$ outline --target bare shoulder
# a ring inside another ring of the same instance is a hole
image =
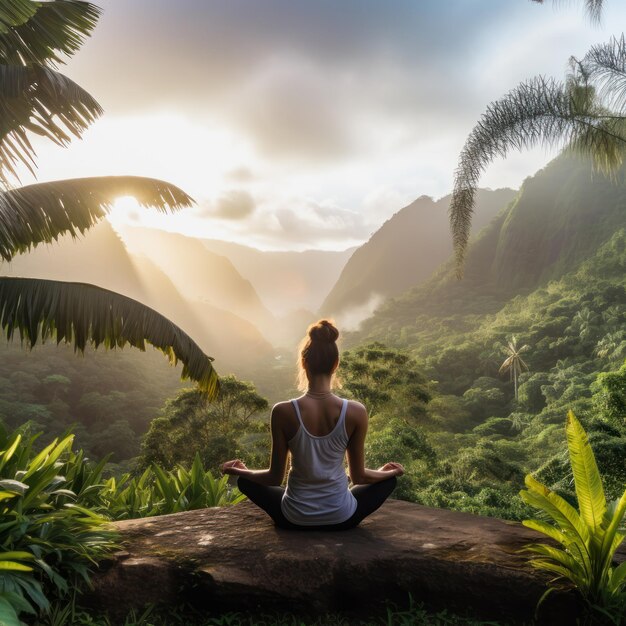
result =
[[[368,420],[367,411],[364,405],[358,401],[350,400],[348,403],[346,414],[346,428],[349,433],[353,432],[355,428],[366,426]]]
[[[271,418],[272,429],[275,434],[278,431],[282,432],[284,436],[287,440],[291,439],[297,431],[299,426],[297,418],[294,412],[294,408],[290,400],[277,403],[272,407]]]
[[[280,423],[284,423],[285,420],[290,421],[293,416],[294,410],[291,401],[284,401],[275,404],[272,409],[271,414],[273,420],[277,420],[279,424]]]
[[[364,405],[358,401],[352,400],[348,401],[347,413],[348,413],[358,418],[367,418],[367,411]]]

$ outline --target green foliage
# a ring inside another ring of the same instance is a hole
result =
[[[557,575],[555,580],[566,579],[572,583],[580,593],[591,611],[597,611],[606,616],[612,616],[613,624],[620,624],[626,607],[626,563],[617,566],[613,566],[613,555],[625,537],[618,529],[626,512],[626,490],[616,502],[607,504],[601,479],[587,435],[571,411],[568,415],[566,430],[569,454],[579,510],[536,480],[529,474],[526,478],[527,489],[519,492],[525,502],[539,510],[553,520],[553,525],[537,519],[523,521],[525,525],[542,533],[559,543],[563,548],[542,544],[530,544],[526,549],[534,555],[531,563],[539,569],[545,570]]]
[[[596,407],[602,417],[621,430],[626,432],[626,362],[618,371],[601,373],[599,374],[595,383],[592,388],[594,392],[593,399]]]
[[[426,414],[425,407],[431,396],[427,386],[427,381],[417,362],[407,354],[395,349],[391,349],[381,343],[376,342],[353,351],[346,351],[341,356],[341,380],[343,389],[353,398],[364,403],[373,419],[381,412],[391,412],[406,419],[418,423]]]
[[[258,394],[251,383],[241,381],[233,376],[222,377],[220,391],[216,401],[208,403],[205,396],[196,390],[184,390],[166,404],[161,414],[151,422],[149,431],[143,439],[139,466],[144,468],[155,462],[168,469],[177,464],[190,464],[198,453],[204,465],[217,471],[223,460],[245,454],[246,459],[259,460],[267,463],[269,450],[269,438],[268,419],[259,415],[268,409],[267,400]]]
[[[174,513],[188,510],[236,504],[245,498],[237,489],[229,487],[227,475],[216,479],[209,471],[205,471],[200,457],[197,453],[190,470],[181,465],[168,472],[154,463],[137,478],[127,473],[118,478],[112,477],[106,480],[99,493],[100,506],[113,519],[124,519],[144,517]]]
[[[107,519],[89,509],[86,499],[90,485],[84,479],[82,485],[77,478],[87,476],[82,455],[73,453],[71,449],[73,438],[70,434],[60,441],[56,439],[39,451],[35,449],[36,436],[28,437],[17,431],[9,434],[0,429],[0,543],[4,551],[0,555],[0,568],[4,572],[0,579],[0,609],[10,624],[11,608],[16,615],[24,611],[45,610],[49,607],[48,592],[63,595],[81,580],[86,581],[91,568],[115,547],[115,534],[106,527]]]

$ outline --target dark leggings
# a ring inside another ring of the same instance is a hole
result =
[[[363,519],[378,509],[394,490],[397,480],[395,476],[380,482],[366,485],[355,485],[350,490],[357,501],[357,507],[353,515],[343,523],[309,526],[295,524],[286,519],[281,510],[281,502],[285,489],[278,486],[264,486],[240,476],[237,481],[238,488],[243,493],[255,504],[266,512],[273,520],[276,526],[286,529],[299,530],[321,530],[328,531],[345,530],[356,527]]]

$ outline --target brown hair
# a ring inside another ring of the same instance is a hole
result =
[[[333,374],[339,361],[339,351],[336,343],[340,333],[331,320],[323,319],[308,327],[307,334],[302,341],[299,348],[298,367],[298,389],[305,391],[308,385],[307,373],[311,375],[326,374]]]

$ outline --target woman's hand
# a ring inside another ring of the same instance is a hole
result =
[[[248,469],[244,463],[239,459],[234,459],[236,460],[231,460],[224,463],[220,466],[220,471],[224,474],[240,475],[243,471],[247,471]]]
[[[394,476],[400,476],[404,474],[404,467],[400,463],[394,462],[389,462],[379,468],[379,471],[392,472]]]

